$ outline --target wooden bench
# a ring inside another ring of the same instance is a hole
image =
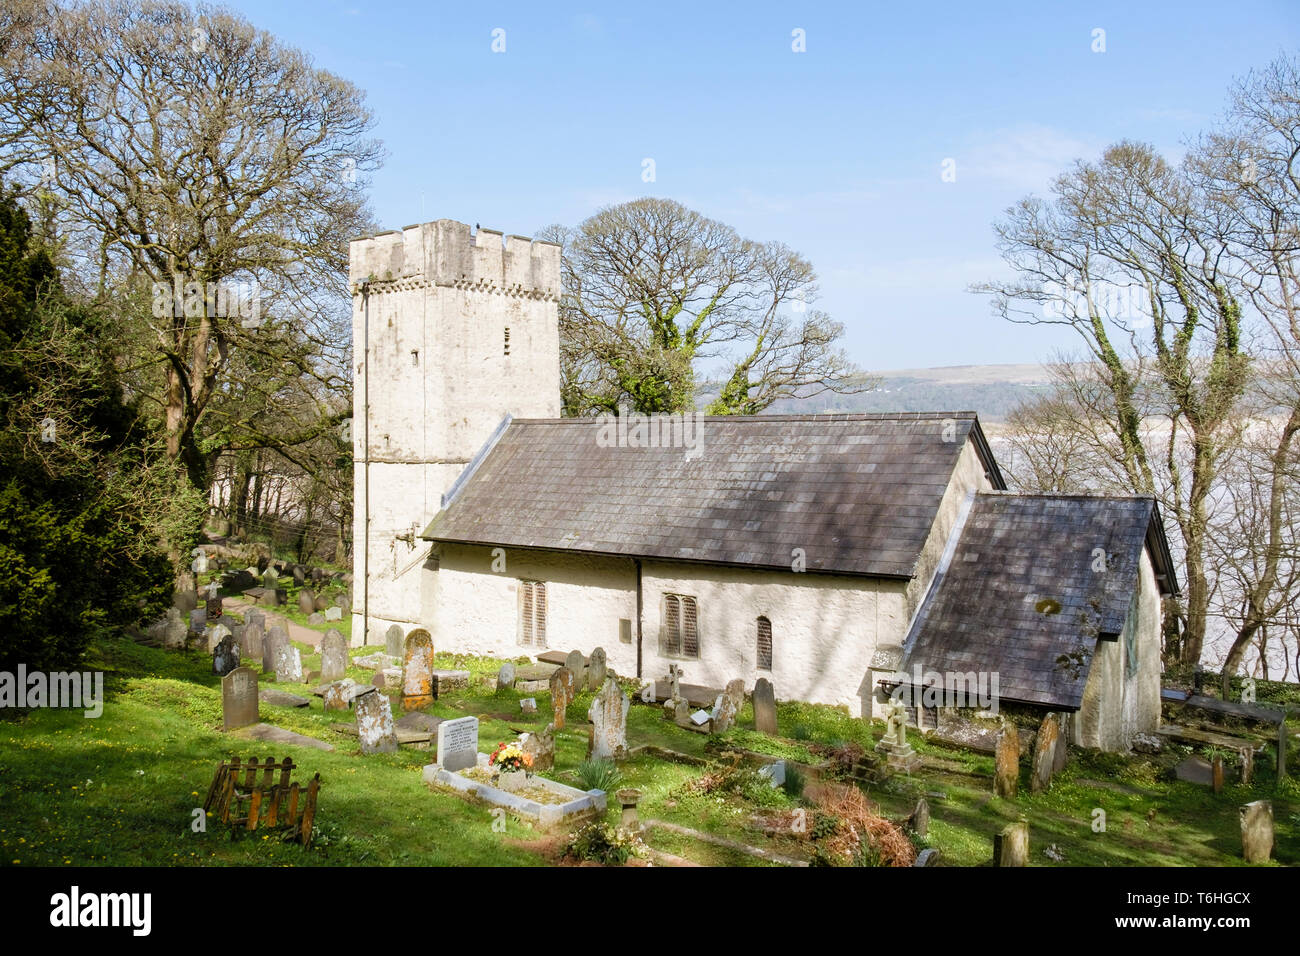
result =
[[[320,774],[316,773],[305,789],[305,800],[299,783],[289,781],[295,766],[289,756],[279,762],[269,757],[260,763],[256,756],[243,765],[237,756],[218,766],[203,806],[204,811],[217,816],[224,824],[243,825],[247,831],[256,831],[260,826],[273,828],[279,826],[294,832],[304,847],[310,845],[320,783]],[[299,814],[300,799],[302,803],[301,818]]]

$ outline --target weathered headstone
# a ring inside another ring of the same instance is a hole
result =
[[[1214,793],[1218,794],[1222,792],[1224,785],[1224,774],[1223,757],[1219,754],[1215,754],[1211,763],[1211,768],[1212,786]]]
[[[513,663],[505,662],[498,671],[497,680],[497,689],[508,689],[513,687],[516,677],[516,670]]]
[[[223,615],[223,602],[217,587],[214,585],[208,590],[205,602],[205,619],[209,624],[218,621]]]
[[[187,615],[198,607],[198,595],[196,590],[176,590],[174,593],[173,604],[183,615]]]
[[[918,837],[925,837],[928,833],[928,826],[930,819],[930,812],[928,802],[923,795],[918,801],[912,813],[906,822],[907,828],[915,832]]]
[[[1008,722],[1003,727],[998,737],[995,753],[995,794],[1005,799],[1015,799],[1018,791],[1019,765],[1019,735],[1015,725]]]
[[[308,617],[307,623],[312,626],[319,626],[325,624],[325,619],[322,613],[316,612],[312,612]]]
[[[215,652],[217,645],[228,636],[231,636],[232,632],[224,623],[217,623],[214,625],[210,624],[205,630],[206,648],[209,653]]]
[[[350,693],[351,685],[340,680],[327,685],[323,697],[323,710],[327,712],[341,710],[347,710],[352,697]]]
[[[920,767],[920,758],[906,738],[906,709],[900,700],[892,700],[886,720],[886,731],[874,749],[885,756],[888,767],[910,773]]]
[[[1253,863],[1262,863],[1270,859],[1274,842],[1274,823],[1272,803],[1268,800],[1259,800],[1241,806],[1239,811],[1244,860]]]
[[[262,669],[264,673],[271,673],[275,671],[280,647],[288,644],[288,637],[282,628],[273,625],[267,633],[263,641]]]
[[[326,597],[322,594],[317,594],[314,599],[313,604],[314,611],[324,613],[330,605]]]
[[[537,706],[535,698],[527,698],[519,700],[522,714],[527,715],[535,714],[537,710]]]
[[[290,570],[295,585],[300,587],[306,583],[306,575],[301,565],[294,565]]]
[[[549,682],[553,712],[553,721],[556,729],[563,729],[565,725],[565,712],[574,695],[574,686],[575,682],[573,672],[566,666],[562,666],[551,674]]]
[[[431,705],[434,698],[432,666],[434,649],[431,636],[427,630],[415,629],[406,639],[402,692],[402,705],[405,710],[414,710]]]
[[[188,630],[185,620],[180,609],[171,606],[167,611],[166,618],[162,630],[162,645],[167,648],[183,648]]]
[[[1007,826],[994,837],[994,867],[1022,867],[1027,865],[1029,856],[1029,841],[1028,822],[1022,821]]]
[[[329,629],[322,639],[321,648],[321,680],[327,682],[341,679],[345,675],[348,658],[348,648],[346,640],[337,629]]]
[[[585,658],[581,651],[575,649],[569,653],[565,661],[565,666],[571,671],[574,681],[575,693],[586,687],[585,670]]]
[[[1055,774],[1059,772],[1065,767],[1068,757],[1070,726],[1071,715],[1058,713],[1057,720],[1059,732],[1054,752],[1052,764],[1052,773]]]
[[[522,749],[533,756],[534,761],[532,770],[536,772],[548,771],[553,769],[555,748],[554,737],[554,724],[549,724],[545,730],[535,734],[525,734],[521,741]]]
[[[717,697],[711,714],[712,726],[712,732],[716,734],[724,733],[733,726],[738,712],[733,697],[725,691]]]
[[[589,708],[588,717],[592,724],[588,753],[589,759],[620,759],[626,756],[626,726],[630,700],[613,677],[609,677]]]
[[[1048,713],[1043,719],[1036,738],[1033,759],[1031,781],[1031,792],[1039,792],[1050,787],[1060,734],[1056,713]]]
[[[1239,753],[1241,780],[1243,784],[1250,785],[1253,776],[1254,762],[1254,750],[1249,746],[1240,749]]]
[[[599,691],[604,685],[607,675],[607,663],[606,652],[600,647],[596,647],[591,653],[588,664],[586,687],[590,690]]]
[[[324,610],[324,617],[327,622],[331,622],[340,621],[342,617],[342,611],[340,607],[336,606],[327,606]]]
[[[476,766],[478,754],[478,735],[479,723],[477,717],[466,717],[453,720],[444,720],[439,724],[437,732],[437,762],[444,770],[453,771]]]
[[[392,624],[387,630],[385,634],[385,652],[389,655],[400,659],[403,655],[405,650],[405,637],[402,628],[396,624]]]
[[[225,730],[256,724],[259,720],[258,707],[258,686],[257,675],[251,668],[240,666],[233,670],[222,679],[223,726]]]
[[[361,752],[365,754],[394,752],[399,748],[389,698],[376,690],[371,690],[354,698],[354,709]]]
[[[260,621],[250,620],[245,624],[241,639],[241,651],[244,656],[261,660],[263,655],[264,628]]]
[[[240,666],[240,659],[239,650],[232,634],[228,634],[219,641],[213,653],[213,673],[224,677]]]
[[[197,634],[202,632],[206,623],[206,613],[204,609],[196,609],[189,612],[189,630]]]
[[[303,680],[303,674],[300,651],[290,643],[286,637],[283,641],[277,644],[274,665],[277,682],[299,682]]]
[[[744,703],[745,693],[744,689],[745,685],[742,679],[737,678],[729,682],[724,690],[724,694],[731,699],[734,709],[737,714],[743,709]]]
[[[268,568],[262,576],[262,587],[266,589],[274,591],[278,589],[279,585],[279,576],[277,571],[272,568]]]
[[[755,728],[758,732],[773,735],[778,735],[776,704],[773,687],[770,681],[765,678],[759,678],[756,682],[752,695],[753,703]]]

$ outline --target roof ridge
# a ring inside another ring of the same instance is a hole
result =
[[[837,421],[926,421],[936,419],[978,419],[978,413],[972,410],[940,410],[924,412],[802,413],[798,414],[741,416],[737,415],[705,415],[697,413],[634,413],[639,416],[692,414],[705,421],[755,423],[763,422],[808,421],[832,422]],[[588,417],[544,418],[515,418],[512,422],[522,424],[564,423],[569,424],[603,424],[608,418],[592,416]]]

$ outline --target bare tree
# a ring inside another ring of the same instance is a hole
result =
[[[561,309],[563,397],[566,414],[577,415],[629,405],[642,413],[683,411],[694,407],[702,376],[722,383],[707,409],[711,414],[755,414],[781,398],[819,394],[824,391],[857,392],[874,388],[834,345],[844,328],[809,304],[816,298],[816,276],[809,262],[781,243],[760,244],[741,238],[734,229],[669,200],[648,198],[602,209],[573,230],[552,226],[543,235],[564,245],[564,297]]]

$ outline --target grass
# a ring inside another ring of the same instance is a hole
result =
[[[7,865],[545,865],[537,832],[508,817],[503,833],[488,808],[425,786],[420,771],[433,755],[408,747],[393,755],[359,756],[356,740],[329,729],[350,715],[324,712],[317,697],[305,708],[262,707],[263,721],[334,744],[335,752],[241,741],[221,731],[220,685],[205,654],[154,649],[121,640],[100,645],[86,667],[106,671],[106,705],[100,719],[86,719],[80,711],[38,710],[0,722],[0,863]],[[1021,796],[1012,802],[992,796],[992,757],[939,745],[909,734],[928,767],[915,777],[895,776],[867,791],[888,817],[901,820],[926,793],[931,805],[930,845],[939,849],[946,865],[988,865],[994,833],[1023,816],[1029,820],[1033,865],[1059,865],[1042,855],[1048,844],[1059,846],[1067,865],[1240,865],[1238,805],[1264,796],[1274,801],[1276,864],[1300,865],[1300,784],[1291,779],[1275,790],[1270,758],[1258,760],[1255,785],[1228,784],[1223,794],[1169,779],[1168,769],[1182,751],[1150,759],[1078,753],[1046,793],[1029,794],[1027,766],[1022,769]],[[192,825],[218,762],[232,755],[292,757],[304,774],[321,773],[318,843],[307,851],[269,835],[233,832],[213,820],[199,833]],[[766,838],[750,824],[756,810],[798,807],[799,799],[781,790],[699,794],[685,786],[707,769],[642,752],[620,763],[621,785],[642,790],[639,814],[806,860],[810,844],[794,837]],[[546,695],[494,689],[500,660],[445,654],[435,655],[435,667],[469,670],[470,687],[437,700],[427,711],[439,717],[478,716],[483,753],[523,731],[540,730],[552,719]],[[755,734],[748,704],[724,744],[807,763],[820,762],[808,747],[854,742],[868,749],[882,728],[831,707],[786,702],[778,706],[779,738]],[[627,741],[708,760],[708,737],[678,727],[632,697]],[[587,755],[586,713],[594,694],[578,693],[556,738],[556,780],[580,787],[578,768]],[[708,865],[769,866],[765,861],[680,834],[654,829],[646,840],[652,847]],[[518,701],[527,695],[538,698],[538,713],[523,716]],[[1106,813],[1106,830],[1093,832],[1094,809]],[[367,684],[374,673],[352,666],[348,675]],[[306,668],[318,666],[318,656],[300,644]],[[617,801],[611,799],[605,822],[618,822]],[[281,687],[307,696],[302,684]]]

